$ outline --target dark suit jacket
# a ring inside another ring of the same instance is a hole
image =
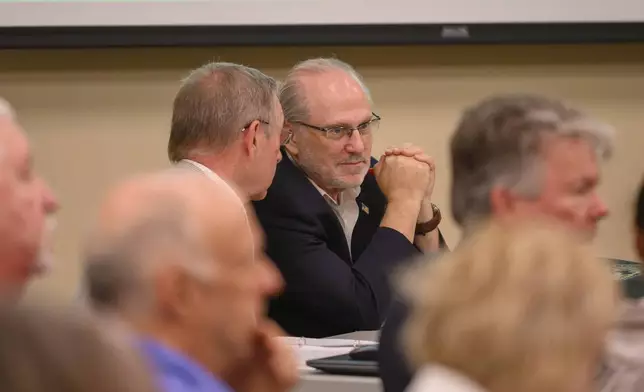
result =
[[[387,320],[382,329],[380,338],[379,353],[378,351],[380,373],[383,384],[384,392],[403,392],[411,381],[413,375],[406,362],[400,346],[400,332],[408,316],[409,310],[407,305],[399,299],[395,299],[389,312]],[[614,259],[609,259],[616,275],[621,283],[624,297],[633,299],[644,297],[644,280],[639,272],[640,268],[639,263]]]
[[[357,199],[360,210],[359,217],[352,235],[351,254],[340,222],[327,202],[302,171],[286,156],[278,165],[274,180],[265,199],[254,203],[257,215],[266,235],[266,252],[280,270],[286,282],[285,291],[270,303],[269,314],[290,336],[323,337],[361,330],[376,330],[380,328],[390,304],[390,273],[421,252],[401,233],[392,229],[379,226],[385,211],[386,199],[378,187],[374,175],[368,174],[361,186],[361,192]]]

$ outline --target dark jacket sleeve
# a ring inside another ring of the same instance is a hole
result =
[[[393,303],[387,319],[382,328],[379,343],[379,364],[380,376],[382,380],[384,392],[404,392],[412,378],[412,372],[407,363],[401,347],[400,334],[409,312],[407,305],[397,298]]]
[[[403,263],[420,252],[399,232],[388,228],[378,228],[370,242],[357,260],[350,264],[328,248],[318,223],[312,218],[308,219],[298,214],[289,215],[283,211],[278,214],[267,208],[260,207],[257,211],[264,227],[267,238],[267,253],[277,265],[288,284],[280,300],[288,302],[288,307],[298,309],[322,321],[333,330],[351,331],[358,330],[379,329],[390,305],[391,290],[389,284],[390,273]]]

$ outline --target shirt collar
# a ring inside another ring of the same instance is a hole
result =
[[[171,378],[183,384],[189,385],[191,391],[206,392],[232,392],[232,389],[225,383],[217,378],[200,364],[189,358],[183,354],[155,340],[148,337],[143,337],[138,340],[138,344],[145,355],[151,362],[161,378],[166,379]]]
[[[210,178],[219,180],[220,178],[216,173],[209,168],[202,164],[193,160],[187,159],[182,159],[180,162],[194,166],[196,168],[205,174]]]
[[[238,192],[236,188],[233,187],[230,182],[221,177],[212,170],[206,166],[200,163],[193,160],[187,159],[182,159],[179,163],[191,165],[199,170],[205,174],[209,178],[216,182],[225,184],[228,191],[232,193],[239,202],[244,210],[246,210],[245,202],[240,196],[241,192]],[[244,214],[245,219],[252,239],[252,230],[249,219],[248,215]],[[253,252],[254,255],[254,249]]]
[[[327,201],[335,205],[339,205],[345,203],[349,201],[355,201],[361,192],[361,186],[346,189],[340,192],[339,196],[339,200],[336,200],[332,197],[313,180],[308,176],[304,170],[291,155],[288,151],[284,149],[285,154],[287,157],[295,166],[299,168],[306,174],[307,178],[313,185],[323,197]]]

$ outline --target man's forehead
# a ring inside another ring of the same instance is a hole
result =
[[[311,121],[325,123],[352,123],[359,121],[368,120],[371,114],[371,104],[361,85],[349,75],[340,71],[331,71],[326,73],[306,76],[302,80],[305,94],[311,117]]]
[[[347,95],[361,97],[365,94],[362,87],[355,79],[345,72],[340,70],[333,70],[325,72],[307,75],[303,75],[300,80],[308,100],[317,101],[323,101],[332,98],[347,98]]]
[[[599,170],[598,159],[593,144],[587,140],[577,137],[552,137],[544,140],[542,151],[546,164],[552,168],[552,172],[558,176],[563,177],[589,177],[596,178],[599,174]]]

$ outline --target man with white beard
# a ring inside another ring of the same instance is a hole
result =
[[[6,101],[0,98],[0,294],[11,299],[16,299],[20,297],[32,277],[43,272],[49,264],[51,256],[50,237],[53,226],[53,214],[58,210],[58,204],[51,190],[42,179],[34,173],[33,160],[27,138],[17,122],[14,111]]]

